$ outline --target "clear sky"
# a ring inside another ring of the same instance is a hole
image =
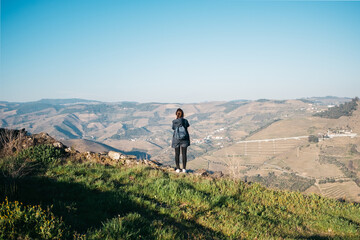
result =
[[[201,102],[205,101],[267,98],[272,99],[287,99],[329,95],[347,97],[360,96],[360,1],[291,1],[177,0],[156,1],[148,0],[1,0],[1,64],[0,101],[32,101],[44,98],[81,98],[106,101],[171,102]]]

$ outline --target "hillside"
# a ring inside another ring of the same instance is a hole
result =
[[[126,155],[133,155],[137,157],[139,159],[147,159],[150,157],[145,152],[135,151],[130,151],[128,152],[117,149],[112,147],[105,144],[90,140],[82,139],[71,139],[67,140],[62,140],[61,142],[67,146],[70,146],[76,150],[80,152],[89,152],[102,153],[106,153],[110,151],[114,151],[119,152]]]
[[[25,127],[30,133],[47,132],[64,143],[80,151],[103,152],[112,150],[136,156],[140,159],[150,159],[174,166],[174,153],[170,146],[172,131],[170,127],[176,109],[182,106],[191,125],[190,132],[192,143],[189,149],[189,169],[206,169],[210,171],[219,171],[244,180],[259,182],[269,187],[296,190],[303,192],[318,193],[338,199],[343,198],[360,203],[360,183],[358,150],[359,142],[356,134],[360,132],[360,115],[359,110],[352,111],[352,115],[331,119],[314,116],[318,112],[325,113],[334,109],[338,112],[340,106],[347,106],[355,101],[346,98],[327,97],[290,100],[272,100],[262,99],[254,101],[242,100],[226,102],[210,102],[186,104],[124,102],[116,103],[107,103],[77,99],[61,100],[45,100],[29,103],[14,103],[0,102],[0,125],[19,129]],[[351,135],[333,138],[323,138],[329,131],[329,135],[352,131]],[[320,142],[316,144],[309,144],[308,135],[320,136]]]
[[[359,151],[360,140],[359,136],[360,130],[360,108],[352,112],[352,116],[344,116],[334,119],[306,116],[279,120],[239,141],[227,145],[220,149],[215,149],[189,163],[190,168],[206,168],[214,171],[221,170],[239,178],[263,183],[267,186],[276,188],[298,190],[304,192],[317,193],[338,199],[343,198],[353,201],[360,202],[360,164]],[[309,143],[308,138],[309,134],[319,137],[319,143]]]
[[[35,147],[24,149],[13,156],[8,155],[0,159],[1,180],[0,185],[0,237],[6,239],[122,239],[356,239],[360,234],[360,205],[325,198],[315,195],[303,195],[299,192],[277,191],[265,188],[257,184],[251,184],[227,178],[220,178],[204,173],[200,175],[192,174],[177,174],[171,169],[146,164],[134,160],[113,165],[102,164],[91,158],[81,161],[58,148],[51,145],[35,145]]]
[[[339,104],[350,100],[345,98],[328,97],[326,98],[317,98],[293,100],[270,100],[262,99],[255,101],[244,100],[225,102],[210,102],[186,104],[160,103],[141,103],[131,102],[109,103],[79,99],[46,99],[35,102],[21,103],[0,102],[0,127],[16,129],[25,128],[32,133],[46,132],[50,135],[60,140],[68,140],[79,139],[95,141],[125,152],[140,152],[164,163],[172,163],[173,154],[170,148],[170,142],[172,135],[171,124],[176,110],[179,106],[184,109],[186,118],[190,121],[193,144],[190,159],[205,155],[209,151],[239,140],[279,119],[284,119],[309,116],[318,111],[326,109],[328,104]]]
[[[314,114],[314,116],[318,116],[320,117],[333,119],[337,119],[343,116],[351,116],[353,111],[355,111],[357,107],[359,99],[358,97],[357,97],[352,100],[352,101],[341,104],[338,106],[334,106],[330,108],[326,111],[321,112]]]

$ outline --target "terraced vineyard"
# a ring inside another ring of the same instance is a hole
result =
[[[206,161],[210,162],[209,166],[211,170],[227,170],[220,167],[223,165],[227,165],[231,162],[235,162],[239,166],[245,166],[253,165],[257,166],[261,165],[266,161],[275,156],[291,151],[296,151],[295,149],[300,146],[306,141],[302,139],[299,140],[295,139],[291,139],[287,140],[271,140],[267,141],[261,140],[262,141],[239,142],[231,146],[210,153],[206,157]],[[201,162],[205,160],[205,158],[199,158],[189,163],[193,168],[200,168],[196,165],[201,165]],[[214,169],[211,169],[211,165],[212,165]]]
[[[300,145],[303,141],[295,139],[281,140],[276,140],[268,139],[270,140],[249,141],[245,141],[237,143],[235,147],[234,147],[238,153],[247,156],[263,156],[267,157],[272,156],[286,152],[295,148]]]
[[[356,184],[352,181],[347,181],[349,182],[345,182],[339,183],[340,182],[333,183],[319,184],[318,186],[320,190],[322,195],[330,198],[339,199],[345,199],[349,201],[358,201],[360,193],[359,189]]]
[[[330,184],[327,186],[325,186],[321,188],[323,195],[332,198],[338,198],[336,199],[344,198],[346,196],[346,192],[338,185]]]

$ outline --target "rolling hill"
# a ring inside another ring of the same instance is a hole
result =
[[[329,197],[348,199],[352,201],[360,202],[360,171],[359,167],[360,161],[360,155],[358,151],[360,140],[358,136],[360,124],[360,109],[356,109],[351,116],[344,116],[337,119],[332,119],[310,116],[306,116],[280,120],[241,140],[210,152],[197,158],[188,164],[193,168],[207,168],[214,171],[219,170],[226,171],[236,177],[253,181],[261,182],[269,187],[284,188],[322,194]],[[314,135],[320,138],[318,143],[311,143],[308,139],[308,135]],[[340,191],[328,191],[329,186]]]
[[[355,111],[352,116],[346,116],[335,119],[330,119],[314,116],[314,114],[327,110],[329,105],[339,105],[352,100],[347,98],[327,97],[289,100],[273,100],[261,99],[254,101],[242,100],[226,102],[211,102],[184,104],[176,103],[142,103],[130,102],[108,103],[78,99],[41,100],[37,102],[25,103],[0,102],[0,127],[24,129],[32,133],[45,132],[67,144],[86,151],[101,152],[113,149],[143,158],[150,158],[166,164],[173,164],[173,149],[169,148],[172,135],[171,122],[178,107],[182,108],[191,125],[190,130],[192,144],[189,150],[189,167],[193,169],[205,168],[211,171],[222,171],[234,177],[260,182],[270,187],[320,193],[337,198],[349,198],[359,202],[358,175],[359,158],[356,152],[359,142],[357,137],[352,138],[348,136],[323,139],[321,136],[342,131],[360,133],[359,118],[359,110]],[[344,189],[350,189],[340,194],[327,194],[326,187],[338,184],[340,186],[348,184]],[[321,134],[319,143],[309,143],[308,136]]]

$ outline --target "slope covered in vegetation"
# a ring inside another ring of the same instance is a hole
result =
[[[23,151],[14,156],[3,157],[0,161],[1,176],[0,197],[0,239],[31,239],[36,238],[49,239],[222,239],[356,239],[360,234],[360,205],[328,199],[315,195],[308,196],[295,192],[270,190],[258,184],[250,184],[229,179],[216,179],[188,174],[176,174],[163,169],[135,164],[131,166],[122,165],[112,166],[90,162],[77,162],[52,146],[39,145]]]
[[[330,108],[326,111],[320,112],[313,115],[316,116],[324,118],[337,119],[343,116],[351,116],[353,111],[355,111],[356,110],[358,105],[359,99],[360,98],[356,97],[349,102],[344,103],[334,107]]]

